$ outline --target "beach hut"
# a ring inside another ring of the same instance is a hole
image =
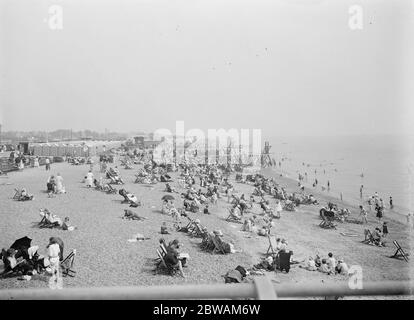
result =
[[[57,155],[58,157],[58,144],[54,143],[55,144],[51,144],[50,149],[50,156],[56,157]]]
[[[82,145],[76,144],[74,146],[74,150],[73,152],[75,157],[81,157],[83,153],[83,149]]]
[[[66,155],[72,157],[74,154],[74,145],[72,144],[67,144],[67,145],[65,149]]]
[[[36,143],[33,147],[33,154],[36,156],[41,156],[42,154],[42,149],[41,145],[37,144]]]
[[[58,148],[57,156],[62,157],[66,156],[66,144],[60,144]]]
[[[50,156],[50,144],[48,143],[44,143],[46,144],[42,144],[42,151],[41,155],[44,156]]]

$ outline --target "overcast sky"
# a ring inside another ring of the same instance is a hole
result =
[[[174,128],[176,119],[185,121],[185,129],[198,128],[255,128],[262,129],[262,135],[381,134],[414,133],[414,127],[410,121],[413,116],[413,76],[414,36],[413,9],[410,0],[278,0],[0,0],[0,120],[4,130],[52,130],[62,128],[126,131]],[[363,30],[351,30],[348,24],[350,18],[349,7],[356,4],[363,8]],[[47,13],[51,5],[60,5],[63,10],[63,29],[51,30],[49,23],[54,15]]]

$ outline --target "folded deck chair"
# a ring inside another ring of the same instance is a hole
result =
[[[272,255],[273,256],[277,254],[277,251],[273,245],[271,240],[271,236],[269,234],[268,236],[269,246],[266,253],[266,256]]]
[[[62,271],[63,276],[67,276],[74,277],[76,272],[77,271],[72,270],[74,262],[74,259],[76,254],[76,250],[74,248],[69,254],[60,264]]]
[[[393,243],[397,249],[395,253],[390,257],[398,259],[402,258],[407,262],[408,262],[408,258],[409,254],[405,252],[398,242],[395,240],[394,239]]]

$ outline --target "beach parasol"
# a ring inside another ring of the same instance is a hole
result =
[[[18,239],[12,244],[10,248],[12,248],[16,250],[20,250],[26,248],[26,249],[30,247],[32,239],[31,239],[26,236],[25,237]]]
[[[164,201],[167,200],[165,201],[174,200],[176,199],[171,195],[165,195],[160,199]]]

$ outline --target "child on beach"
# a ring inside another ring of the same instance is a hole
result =
[[[383,227],[382,234],[383,232],[383,237],[386,237],[388,234],[388,229],[387,222],[385,222],[383,223]]]
[[[362,220],[362,224],[363,223],[367,224],[368,223],[367,218],[367,212],[363,207],[362,205],[359,206],[360,210],[360,215]]]

